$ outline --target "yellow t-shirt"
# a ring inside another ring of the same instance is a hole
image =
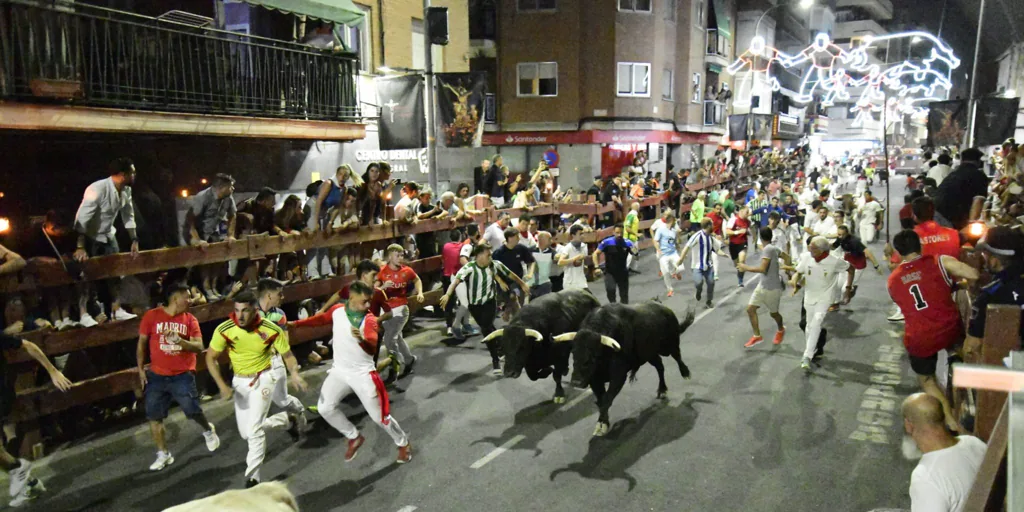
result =
[[[233,320],[229,319],[218,326],[210,343],[210,348],[221,352],[227,349],[232,366],[235,374],[246,375],[252,375],[271,367],[272,348],[282,355],[290,351],[290,345],[287,332],[272,322],[262,318],[257,327],[250,331],[238,326]]]

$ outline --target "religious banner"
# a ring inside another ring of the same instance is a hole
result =
[[[975,146],[979,147],[1002,144],[1006,139],[1013,137],[1015,131],[1020,98],[996,98],[982,98],[977,101],[975,123]]]
[[[441,147],[481,147],[484,124],[484,103],[487,92],[486,81],[486,73],[478,72],[469,73],[435,73],[437,94],[437,144]]]
[[[728,132],[730,141],[745,141],[747,138],[747,114],[741,115],[730,115],[728,118]]]
[[[379,126],[379,149],[384,150],[418,149],[427,146],[424,101],[424,81],[420,75],[406,75],[397,77],[377,78],[375,82],[380,113]]]
[[[928,104],[929,109],[927,125],[928,131],[928,146],[934,147],[945,146],[958,146],[963,143],[967,125],[967,111],[966,102],[962,100],[932,102]]]

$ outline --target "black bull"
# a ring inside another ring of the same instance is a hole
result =
[[[660,303],[646,302],[636,305],[608,304],[592,312],[583,322],[576,333],[571,332],[555,337],[558,342],[572,341],[573,367],[572,384],[577,387],[590,386],[597,400],[599,411],[599,419],[593,435],[601,436],[608,432],[609,424],[608,412],[611,404],[624,385],[628,377],[634,381],[638,369],[648,362],[658,371],[659,383],[657,393],[658,398],[665,398],[667,390],[661,357],[671,356],[678,364],[681,375],[688,380],[690,373],[680,356],[680,337],[693,321],[694,316],[692,310],[682,322],[678,321],[673,311]]]
[[[580,290],[569,290],[542,296],[523,307],[508,325],[486,337],[484,342],[495,342],[500,336],[500,345],[505,358],[503,376],[515,379],[525,370],[530,380],[537,380],[552,376],[556,386],[554,403],[565,402],[565,393],[560,380],[568,374],[571,345],[567,343],[559,344],[552,341],[555,335],[576,330],[589,313],[599,307],[598,301],[589,292]]]

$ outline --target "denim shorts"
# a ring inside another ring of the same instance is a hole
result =
[[[202,413],[194,373],[188,372],[173,376],[163,376],[147,370],[147,384],[145,390],[145,405],[146,415],[149,420],[158,421],[165,419],[173,402],[177,402],[186,416],[190,417]]]

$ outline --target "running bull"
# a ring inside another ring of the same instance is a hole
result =
[[[691,373],[680,356],[680,336],[693,323],[694,315],[691,310],[684,321],[679,322],[671,309],[657,302],[646,302],[637,305],[607,304],[589,314],[576,332],[569,332],[555,337],[556,342],[571,341],[574,367],[570,383],[577,388],[590,387],[595,395],[599,409],[599,419],[593,435],[602,436],[609,432],[609,407],[626,382],[627,376],[633,381],[639,368],[649,362],[658,371],[659,383],[657,393],[659,399],[666,398],[667,387],[661,357],[670,356],[677,362],[682,377],[688,379]]]
[[[539,380],[551,375],[555,383],[554,403],[564,403],[566,398],[561,379],[568,375],[569,361],[572,350],[570,343],[554,343],[554,335],[577,330],[589,313],[599,308],[598,300],[586,290],[568,290],[562,292],[547,294],[524,306],[508,325],[493,332],[484,339],[485,343],[500,339],[501,350],[505,357],[503,377],[518,378],[524,369],[530,380]]]

